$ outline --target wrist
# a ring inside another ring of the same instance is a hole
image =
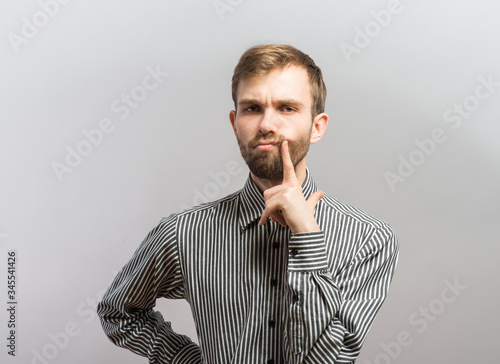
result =
[[[300,224],[295,225],[290,227],[292,234],[306,233],[319,232],[322,230],[314,219],[311,221],[305,221]]]
[[[291,272],[309,272],[327,270],[328,268],[328,262],[325,243],[325,236],[323,231],[318,232],[292,234],[288,243],[289,253],[288,270]]]

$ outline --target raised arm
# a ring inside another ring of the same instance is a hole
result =
[[[386,296],[394,271],[398,256],[398,247],[396,238],[390,229],[386,226],[369,233],[352,260],[335,276],[329,271],[324,232],[292,235],[289,244],[290,253],[288,271],[288,292],[285,301],[289,308],[289,317],[285,334],[287,351],[287,363],[309,363],[322,364],[353,363],[360,351],[361,347],[375,317]]]
[[[281,147],[283,167],[283,182],[264,191],[266,206],[259,223],[264,225],[268,218],[290,228],[292,234],[289,243],[289,252],[285,306],[288,312],[285,334],[285,355],[287,364],[312,363],[316,364],[353,363],[359,353],[363,342],[379,308],[385,299],[398,257],[398,248],[396,239],[391,229],[384,223],[365,217],[361,219],[351,217],[350,222],[338,221],[332,216],[328,217],[329,226],[319,226],[314,213],[316,206],[325,195],[317,190],[306,200],[294,170],[286,140]],[[334,274],[333,267],[336,261],[345,261],[342,269]],[[339,251],[328,251],[327,247],[335,246],[344,245]],[[355,254],[347,254],[345,250],[355,250]],[[326,235],[335,242],[326,242]]]

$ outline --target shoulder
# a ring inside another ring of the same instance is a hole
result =
[[[239,197],[241,190],[239,190],[220,199],[188,208],[180,212],[175,213],[162,219],[161,224],[168,225],[176,224],[180,221],[188,221],[194,219],[218,214],[222,211],[226,211],[228,212],[233,211],[237,208]]]
[[[340,201],[330,195],[326,194],[318,203],[320,218],[325,221],[327,225],[336,233],[347,233],[352,236],[355,236],[362,241],[366,242],[368,240],[377,241],[383,245],[390,243],[396,249],[397,241],[395,232],[389,224],[383,220],[375,217],[363,210],[354,206]]]
[[[320,199],[320,203],[325,206],[323,207],[333,213],[344,217],[347,219],[353,220],[365,225],[370,226],[376,229],[391,229],[389,225],[385,221],[380,219],[373,216],[369,213],[359,208],[349,204],[342,202],[328,194],[325,194],[324,198]]]

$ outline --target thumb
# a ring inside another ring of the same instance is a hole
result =
[[[315,208],[319,200],[324,197],[324,192],[322,191],[317,191],[313,193],[312,193],[308,199],[307,198],[307,203],[311,209],[312,212]]]

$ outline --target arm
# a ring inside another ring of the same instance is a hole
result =
[[[378,230],[374,230],[361,246],[354,258],[334,278],[328,269],[327,256],[323,232],[299,234],[292,235],[289,244],[290,254],[288,270],[288,293],[285,301],[289,308],[289,318],[285,334],[287,363],[354,363],[369,329],[386,296],[398,257],[398,249],[396,237],[387,226]]]
[[[288,314],[284,336],[286,364],[308,363],[320,364],[353,363],[359,353],[362,344],[379,308],[385,299],[398,257],[398,248],[395,236],[387,225],[382,224],[377,228],[367,225],[364,236],[353,236],[354,241],[339,241],[338,244],[357,245],[357,253],[334,278],[330,269],[330,261],[346,259],[337,252],[331,252],[329,261],[324,234],[314,216],[314,210],[319,200],[325,196],[321,191],[313,192],[306,201],[302,193],[301,185],[297,179],[288,149],[288,144],[285,140],[281,145],[283,168],[283,183],[268,189],[264,192],[266,207],[261,217],[260,224],[264,224],[268,217],[284,226],[288,226],[292,233],[289,243],[289,255],[285,304]],[[334,232],[339,240],[349,238],[350,232],[342,229],[352,229],[354,234],[364,228],[360,226],[339,225],[340,231]],[[353,247],[342,246],[341,253]]]
[[[179,265],[175,228],[176,218],[163,219],[160,224],[150,232],[130,260],[115,278],[98,306],[98,311],[104,331],[112,342],[118,346],[127,348],[137,354],[148,357],[150,363],[194,364],[201,363],[201,353],[198,346],[185,336],[177,334],[172,330],[169,322],[165,322],[160,312],[153,310],[157,298],[162,297],[174,299],[183,298],[184,293],[182,277]]]

